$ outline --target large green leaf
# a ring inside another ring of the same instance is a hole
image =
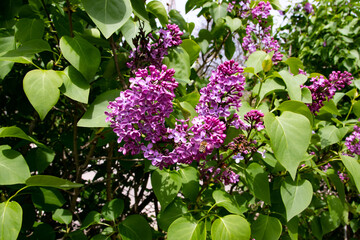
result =
[[[256,220],[251,226],[251,227],[252,236],[257,240],[275,240],[279,239],[280,236],[282,231],[282,227],[281,223],[277,218],[265,215],[260,215]]]
[[[351,175],[353,179],[359,193],[360,193],[360,163],[354,158],[349,156],[343,155],[341,155],[341,159],[346,168]]]
[[[101,214],[95,211],[90,211],[87,215],[82,223],[82,225],[81,229],[84,229],[94,224],[97,224],[101,222]]]
[[[319,130],[319,135],[321,139],[321,147],[324,148],[335,143],[339,142],[343,136],[342,135],[340,131],[337,127],[333,125],[329,125],[324,127]]]
[[[228,193],[223,190],[215,190],[212,195],[215,201],[215,204],[220,207],[224,207],[226,209],[231,213],[233,213],[238,215],[242,215],[243,212],[241,208],[233,197]]]
[[[69,36],[63,36],[60,40],[60,48],[66,60],[68,60],[74,68],[75,67],[89,82],[93,78],[97,71],[100,64],[101,56],[99,50],[87,41],[79,36],[72,38]],[[98,2],[103,2],[101,1],[95,1]]]
[[[38,146],[43,148],[47,148],[45,145],[37,141],[33,138],[29,136],[21,129],[17,127],[13,126],[11,127],[4,127],[0,128],[0,138],[3,137],[14,137],[19,138],[30,141],[34,143]]]
[[[72,219],[72,214],[69,210],[65,209],[59,209],[61,208],[57,209],[56,209],[54,213],[52,215],[53,220],[58,221],[58,222],[63,224],[67,224],[67,225],[71,223]]]
[[[226,22],[226,25],[230,28],[231,32],[233,32],[240,28],[242,24],[240,19],[238,18],[231,18],[230,16],[226,16],[225,18]]]
[[[300,85],[304,83],[301,81],[297,81],[298,79],[291,75],[288,71],[284,70],[279,72],[286,85],[289,96],[291,100],[301,101],[301,90]],[[303,75],[300,76],[304,76],[304,77],[306,81],[306,77]]]
[[[258,84],[254,87],[253,92],[254,93],[259,94],[260,100],[260,101],[266,96],[273,93],[274,92],[285,91],[285,84],[281,81],[282,80],[269,78],[263,83],[259,93],[260,84]]]
[[[120,91],[118,90],[110,90],[97,96],[93,103],[91,104],[81,119],[79,120],[77,125],[81,127],[109,127],[109,123],[105,121],[107,116],[105,115],[105,111],[109,111],[107,107],[109,105],[109,101],[114,101],[117,96],[118,98]]]
[[[149,17],[147,12],[145,8],[144,1],[142,0],[130,0],[131,2],[133,11],[135,15],[144,21],[149,21]]]
[[[183,195],[193,201],[195,201],[197,196],[198,195],[200,186],[199,181],[199,174],[197,170],[193,167],[190,166],[183,168],[182,167],[179,171],[181,177],[182,183],[182,191]]]
[[[35,207],[44,211],[53,211],[63,206],[66,201],[61,193],[58,189],[52,188],[47,188],[39,187],[41,188],[36,188],[32,193],[32,200]]]
[[[167,239],[172,240],[205,240],[206,238],[206,228],[204,222],[202,221],[198,223],[195,219],[188,217],[181,217],[174,221],[169,227]]]
[[[82,0],[85,10],[106,38],[108,38],[116,31],[121,28],[124,23],[128,20],[132,13],[132,9],[130,0],[105,0],[101,1],[95,0]]]
[[[18,151],[12,150],[10,146],[6,145],[0,145],[0,185],[4,185],[21,184],[25,183],[26,179],[30,177],[30,173],[29,168],[25,160],[22,155]]]
[[[164,60],[164,64],[166,64],[169,68],[173,68],[175,71],[174,78],[181,83],[182,82],[184,82],[189,83],[190,73],[190,59],[189,54],[181,47],[179,46],[170,50],[168,55]]]
[[[168,16],[165,8],[161,2],[159,1],[152,1],[148,3],[147,4],[147,11],[151,13],[156,16],[159,20],[162,26],[165,27],[166,24],[168,24]]]
[[[124,207],[124,201],[121,199],[114,199],[111,201],[106,203],[103,207],[101,212],[105,219],[109,221],[115,221],[115,219],[119,217],[123,211]]]
[[[312,199],[313,193],[313,189],[311,183],[307,180],[302,180],[292,181],[291,178],[287,177],[281,186],[280,190],[282,199],[286,209],[286,217],[288,222],[295,216],[300,213],[308,207]]]
[[[16,240],[20,231],[22,223],[22,209],[20,205],[16,202],[9,202],[8,201],[0,203],[0,240]]]
[[[28,178],[25,182],[27,186],[35,186],[48,187],[52,187],[62,189],[68,189],[81,187],[84,185],[79,183],[74,183],[70,181],[64,179],[49,175],[35,175]]]
[[[133,42],[133,40],[139,32],[139,23],[132,20],[132,18],[129,18],[127,22],[121,27],[121,32],[125,38],[126,42],[130,45],[131,48],[135,48],[135,46]]]
[[[151,240],[152,238],[152,234],[151,229],[147,221],[142,216],[138,215],[129,215],[124,221],[123,220],[119,226],[119,232],[123,240]]]
[[[200,50],[201,50],[199,45],[194,41],[190,39],[185,39],[180,46],[187,52],[190,58],[190,66],[194,63],[199,56]]]
[[[229,6],[225,3],[221,3],[223,4],[213,4],[210,9],[210,13],[212,18],[213,19],[215,23],[218,19],[223,18],[227,15],[227,6]]]
[[[211,230],[211,235],[213,240],[247,240],[250,238],[251,232],[250,225],[245,218],[242,217],[237,215],[226,215],[225,217],[221,217],[215,220],[212,225]]]
[[[51,51],[51,49],[49,43],[41,39],[34,39],[24,43],[18,48],[14,50],[11,50],[6,53],[0,57],[0,61],[9,61],[28,64],[32,62],[31,60],[34,56],[35,53],[39,53],[45,51]]]
[[[63,94],[72,99],[83,103],[88,103],[88,99],[90,90],[90,86],[88,82],[83,76],[80,72],[77,71],[74,67],[70,66],[69,66],[59,75],[62,77],[63,81],[63,86],[59,89],[61,90]]]
[[[254,72],[255,74],[261,71],[262,71],[262,63],[265,58],[268,55],[263,51],[257,51],[253,53],[252,53],[244,64],[248,67],[252,67],[254,68]]]
[[[290,70],[292,74],[297,75],[299,73],[299,69],[300,69],[304,70],[304,66],[302,62],[299,58],[293,57],[291,57],[286,60],[282,62],[286,63],[290,68]]]
[[[168,204],[173,201],[180,189],[182,185],[182,183],[181,178],[177,172],[170,171],[165,169],[161,170],[157,169],[158,170],[153,171],[151,178],[152,187],[155,194],[161,205],[162,209],[165,209]]]
[[[29,166],[31,172],[32,171],[37,171],[38,173],[42,173],[51,163],[54,160],[55,156],[55,152],[52,151],[47,149],[39,148],[32,148],[26,157],[26,160]]]
[[[10,36],[6,37],[1,37],[0,40],[0,56],[4,55],[7,52],[11,50],[15,49],[15,40],[14,36]],[[5,78],[5,77],[11,70],[14,64],[14,62],[6,61],[0,61],[0,81]]]
[[[298,101],[288,100],[289,101],[282,102],[278,108],[276,109],[278,110],[282,111],[280,112],[288,111],[296,113],[301,114],[306,117],[307,117],[310,122],[311,127],[313,123],[313,116],[308,107],[303,103]]]
[[[170,225],[177,219],[183,216],[188,212],[187,205],[184,203],[179,199],[176,199],[171,203],[163,210],[159,213],[157,217],[157,221],[160,227],[165,231],[167,231]]]
[[[309,120],[304,116],[293,112],[285,111],[280,117],[276,117],[271,113],[267,113],[264,118],[265,127],[267,132],[270,137],[270,143],[275,155],[277,160],[288,170],[291,175],[293,179],[295,179],[297,168],[299,164],[303,159],[305,155],[307,149],[310,142],[311,134],[311,129]]]
[[[23,43],[29,40],[36,39],[41,39],[44,33],[45,26],[43,20],[37,19],[21,19],[16,23],[15,28],[15,38],[19,41]]]
[[[59,88],[62,84],[63,80],[61,76],[58,72],[51,70],[45,70],[37,69],[28,72],[25,76],[23,82],[23,87],[26,95],[32,105],[38,113],[42,121],[51,109],[57,102],[59,98],[60,94]]]
[[[250,189],[254,194],[257,198],[263,200],[266,204],[271,204],[270,195],[270,190],[269,185],[268,174],[263,167],[259,164],[254,162],[249,165],[246,170],[247,175],[246,180]]]

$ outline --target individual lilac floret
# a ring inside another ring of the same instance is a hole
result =
[[[134,155],[139,153],[142,145],[141,142],[143,140],[155,143],[161,140],[167,131],[165,124],[165,118],[168,118],[172,110],[172,101],[175,96],[174,91],[178,84],[173,77],[175,71],[163,65],[160,72],[153,66],[143,69],[137,70],[135,78],[130,78],[130,88],[120,93],[120,96],[110,103],[108,107],[111,111],[105,113],[107,116],[106,121],[110,122],[114,132],[117,134],[119,143],[124,142],[123,146],[119,148],[119,151],[126,155],[129,152]]]
[[[183,33],[180,31],[179,27],[175,24],[168,24],[165,29],[161,29],[158,31],[159,37],[158,39],[154,37],[151,33],[147,35],[140,29],[139,35],[133,40],[136,47],[131,51],[129,57],[132,60],[126,64],[132,71],[136,71],[137,69],[142,68],[149,65],[153,65],[160,68],[161,67],[164,56],[168,54],[168,49],[175,46],[180,45],[182,42],[181,37]]]
[[[232,2],[228,4],[227,10],[230,14],[231,13],[233,9],[236,2],[234,1],[232,1]]]
[[[266,2],[261,1],[251,12],[254,19],[259,19],[257,20],[263,19],[267,19],[269,17],[271,9],[272,9],[271,6],[270,2]]]
[[[313,7],[311,3],[307,2],[304,7],[304,9],[308,14],[312,13],[313,9]]]
[[[327,164],[319,167],[325,172],[327,172],[328,169],[332,167],[331,166],[328,162]]]
[[[239,64],[233,60],[225,62],[218,67],[217,71],[213,71],[211,76],[209,80],[210,81],[208,85],[200,90],[200,94],[201,94],[199,102],[196,107],[196,111],[201,115],[210,115],[216,117],[230,117],[230,108],[237,109],[241,106],[241,101],[242,91],[244,90],[245,78],[241,73],[243,72],[243,68],[239,66]]]
[[[346,71],[343,74],[339,71],[336,72],[334,71],[329,75],[329,79],[325,79],[323,76],[319,76],[311,78],[310,82],[313,83],[309,86],[300,86],[303,87],[307,87],[311,91],[312,97],[312,104],[307,104],[311,112],[315,113],[319,111],[322,106],[323,106],[325,101],[328,101],[333,98],[337,90],[341,90],[343,88],[347,85],[351,84],[351,80],[353,79],[352,75]]]
[[[345,143],[345,144],[348,149],[349,155],[353,156],[354,155],[360,155],[360,127],[355,125],[354,128],[354,130],[349,137],[346,138]],[[360,122],[360,119],[359,120]]]

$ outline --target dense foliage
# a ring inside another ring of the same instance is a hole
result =
[[[277,0],[265,1],[238,0],[234,1],[187,0],[186,11],[198,10],[205,23],[195,27],[194,22],[186,22],[177,10],[167,12],[161,1],[120,0],[1,0],[0,7],[0,240],[23,239],[211,239],[358,239],[360,235],[360,139],[359,20],[360,7],[358,1],[322,0],[312,4],[304,0],[283,10]],[[275,31],[271,12],[274,8],[285,15],[285,22]]]

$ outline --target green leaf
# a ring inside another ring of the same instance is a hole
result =
[[[280,189],[282,199],[286,209],[286,215],[287,221],[290,221],[292,218],[300,213],[308,207],[312,199],[313,193],[313,189],[311,183],[307,180],[298,180],[295,182],[291,180],[288,176],[283,182]]]
[[[260,84],[258,84],[254,87],[253,92],[254,93],[259,93],[260,101],[266,96],[273,93],[274,92],[280,91],[284,91],[285,90],[285,86],[283,82],[281,80],[269,78],[263,84],[261,89],[260,90],[260,94],[259,91]],[[253,69],[252,67],[251,69]]]
[[[62,77],[63,81],[63,85],[60,90],[61,90],[63,94],[72,99],[76,101],[81,102],[87,104],[90,90],[90,86],[88,82],[83,76],[80,72],[77,71],[74,67],[70,66],[69,66],[59,75]]]
[[[26,179],[30,177],[30,173],[29,168],[25,160],[22,155],[18,151],[12,150],[10,146],[6,145],[0,145],[0,185],[4,185],[21,184],[25,183]]]
[[[324,148],[331,145],[336,143],[340,141],[342,137],[341,137],[342,135],[337,127],[333,125],[329,125],[324,127],[319,130],[319,135],[321,139],[321,147]]]
[[[193,106],[195,108],[198,103],[199,103],[200,95],[198,91],[196,90],[194,90],[194,91],[182,97],[178,98],[179,102],[187,102]]]
[[[211,236],[213,240],[246,240],[250,239],[251,232],[250,227],[250,225],[245,218],[242,217],[237,215],[226,215],[225,217],[221,217],[215,220],[212,225],[211,228]]]
[[[282,12],[283,9],[279,1],[280,0],[270,0],[270,2],[272,6],[275,10],[281,10]]]
[[[102,1],[94,0],[82,0],[84,8],[87,13],[97,26],[105,37],[107,39],[116,31],[122,27],[124,23],[128,20],[132,13],[132,9],[130,0],[106,0]]]
[[[3,137],[14,137],[19,138],[30,141],[34,143],[38,146],[43,148],[47,148],[45,145],[37,141],[33,138],[24,133],[22,129],[21,129],[17,127],[13,126],[11,127],[4,127],[0,128],[0,138]]]
[[[151,229],[147,221],[142,216],[138,215],[129,215],[125,220],[120,223],[119,228],[119,232],[121,236],[121,239],[126,240],[151,240],[152,238],[152,234]]]
[[[151,181],[153,189],[154,192],[161,205],[162,209],[165,209],[168,204],[171,203],[176,196],[180,189],[182,185],[182,183],[181,178],[177,172],[175,172],[168,170],[164,170],[166,169],[160,170],[158,169],[152,172]]]
[[[294,217],[287,223],[288,233],[289,235],[292,240],[297,240],[298,238],[298,233],[299,219],[298,217]]]
[[[345,190],[343,182],[340,179],[337,173],[334,169],[330,168],[331,169],[327,169],[326,174],[334,185],[337,192],[338,192],[339,198],[344,204],[345,202]]]
[[[26,95],[32,105],[38,113],[42,121],[51,109],[57,102],[59,98],[60,94],[59,88],[62,84],[63,80],[61,76],[58,72],[51,70],[43,70],[37,69],[28,72],[25,76],[23,82],[23,87]]]
[[[199,45],[194,41],[190,39],[185,39],[180,46],[187,52],[190,58],[190,67],[196,61],[199,56],[200,51],[201,49]]]
[[[179,26],[180,30],[186,30],[184,31],[189,32],[189,28],[188,24],[182,16],[178,10],[172,9],[169,11],[170,21],[172,22]]]
[[[71,64],[74,67],[89,81],[91,81],[95,75],[97,71],[100,64],[101,56],[99,50],[87,41],[79,36],[72,38],[69,36],[63,36],[60,40],[60,48],[66,60],[68,60]],[[100,3],[103,1],[95,1]]]
[[[352,109],[353,113],[357,116],[356,117],[360,118],[360,101],[356,101],[353,105],[353,111]]]
[[[338,110],[333,100],[331,100],[326,102],[325,101],[324,105],[319,111],[318,115],[320,115],[324,113],[325,112],[339,116],[341,116],[341,115]]]
[[[344,223],[348,224],[348,212],[346,211],[342,202],[338,197],[331,195],[330,194],[327,198],[327,202],[329,207],[329,212],[332,219],[335,224],[336,222],[336,225],[340,225],[340,223]]]
[[[231,60],[235,52],[236,48],[236,47],[232,38],[233,37],[230,37],[226,40],[225,45],[225,55],[228,60]]]
[[[311,104],[312,102],[312,97],[311,92],[308,88],[304,87],[305,88],[301,88],[301,100],[303,103],[307,103]]]
[[[67,224],[67,225],[71,223],[72,219],[72,214],[69,210],[65,209],[56,209],[52,216],[52,219],[58,222],[63,224]]]
[[[186,204],[184,203],[179,199],[176,199],[171,203],[163,210],[159,213],[157,217],[157,221],[161,229],[167,232],[170,225],[177,219],[185,215],[188,211]]]
[[[14,36],[10,36],[6,37],[1,37],[0,40],[0,56],[11,50],[15,49],[15,40]],[[2,79],[4,79],[11,70],[14,64],[14,62],[4,61],[0,61],[0,83]]]
[[[295,75],[297,75],[299,73],[299,69],[300,69],[304,70],[304,66],[302,62],[299,58],[293,57],[288,58],[286,61],[282,61],[285,63],[290,67],[290,72]]]
[[[123,211],[124,207],[124,201],[121,199],[114,199],[111,201],[106,203],[103,207],[101,212],[105,219],[109,221],[115,221],[115,219],[119,217]]]
[[[189,166],[184,168],[180,168],[179,172],[181,177],[182,183],[182,191],[183,195],[193,201],[195,201],[198,194],[200,185],[199,182],[199,174],[197,170],[193,167]]]
[[[301,90],[300,85],[304,83],[301,81],[296,81],[299,79],[297,79],[288,72],[284,70],[280,72],[279,72],[286,85],[289,96],[291,100],[301,101]]]
[[[164,64],[166,64],[169,68],[173,68],[175,71],[174,78],[179,81],[179,79],[185,81],[189,81],[190,75],[190,59],[189,55],[182,47],[178,46],[178,47],[170,49],[168,55],[164,60]]]
[[[241,20],[238,18],[231,18],[230,16],[226,16],[225,18],[226,22],[226,25],[230,28],[231,32],[233,32],[240,28],[242,25]]]
[[[267,132],[270,137],[270,143],[273,150],[276,158],[289,172],[293,179],[295,179],[297,168],[299,164],[303,159],[311,139],[311,129],[309,120],[304,116],[293,112],[285,111],[280,117],[276,117],[271,113],[267,113],[264,118],[265,128]]]
[[[145,8],[144,1],[142,0],[130,0],[131,2],[132,7],[134,14],[142,20],[145,21],[149,21],[149,17],[147,12]]]
[[[34,148],[36,149],[31,149],[29,153],[26,157],[27,162],[31,171],[37,171],[38,173],[42,173],[51,163],[54,159],[56,154],[52,151],[47,149],[39,148]]]
[[[303,103],[298,101],[288,100],[289,101],[282,102],[278,108],[276,109],[278,110],[282,111],[280,112],[288,111],[300,114],[304,116],[310,121],[310,124],[312,127],[313,123],[313,116],[308,107]]]
[[[174,221],[169,227],[167,239],[172,240],[205,240],[206,238],[206,229],[205,225],[203,221],[199,222],[192,218],[188,217],[181,217]]]
[[[79,120],[77,125],[80,127],[109,127],[110,124],[105,121],[107,116],[105,115],[105,111],[109,111],[108,110],[107,106],[109,105],[109,101],[114,101],[116,97],[119,97],[120,91],[118,90],[110,90],[97,96],[93,103],[91,103],[91,104],[81,119]]]
[[[159,1],[152,1],[148,3],[146,8],[148,12],[149,12],[156,16],[159,20],[162,26],[165,27],[168,22],[168,18],[166,10],[162,3]]]
[[[34,226],[34,231],[33,235],[34,239],[39,240],[55,240],[56,238],[56,234],[52,226],[48,224],[41,222],[39,223],[35,223]]]
[[[139,26],[138,22],[135,22],[131,19],[133,18],[129,18],[127,22],[120,28],[121,32],[125,38],[126,42],[129,44],[131,48],[135,48],[135,46],[133,42],[134,37],[135,38],[139,31]]]
[[[21,206],[16,202],[9,202],[8,201],[0,203],[0,240],[16,240],[20,231],[21,227],[22,219],[23,212]]]
[[[347,170],[351,175],[353,179],[359,193],[360,193],[360,165],[358,161],[354,158],[349,156],[344,155],[340,155],[341,159]]]
[[[65,189],[78,188],[83,186],[83,184],[78,183],[74,183],[70,181],[60,178],[54,176],[46,175],[35,175],[28,178],[25,182],[27,186],[33,186],[48,187],[52,187],[61,189]]]
[[[14,50],[9,51],[5,54],[0,57],[0,61],[9,61],[27,64],[32,63],[31,59],[33,58],[35,53],[39,53],[45,51],[50,51],[51,53],[51,49],[49,43],[41,39],[34,39],[24,43],[18,48]]]
[[[280,236],[282,231],[282,227],[281,223],[277,218],[265,215],[260,215],[256,220],[251,226],[252,237],[256,239],[257,240],[275,240],[279,239]]]
[[[254,162],[249,165],[246,170],[247,175],[246,176],[246,180],[250,189],[254,194],[257,198],[263,200],[266,204],[271,204],[270,195],[270,190],[269,185],[268,174],[263,167],[259,164]]]
[[[222,207],[223,207],[231,213],[237,214],[238,215],[242,215],[243,212],[241,208],[233,197],[229,194],[223,190],[215,190],[212,195],[215,201],[217,206]]]
[[[81,229],[85,229],[94,224],[100,223],[101,221],[100,222],[101,216],[101,214],[96,211],[90,211],[87,215],[82,223],[82,225]]]
[[[339,227],[340,223],[338,222],[334,222],[329,212],[330,211],[324,211],[326,212],[322,212],[320,219],[321,226],[322,230],[322,234],[325,235],[325,234],[330,232],[334,230]]]
[[[248,67],[252,67],[254,68],[254,72],[255,74],[261,71],[262,71],[262,63],[265,58],[266,58],[267,54],[263,51],[256,51],[250,55],[248,59],[245,63],[246,66]]]
[[[40,188],[34,190],[32,194],[32,200],[35,207],[44,211],[53,211],[63,206],[66,201],[59,190],[52,188],[44,188],[40,187]]]
[[[225,3],[221,3],[223,4],[213,4],[211,8],[210,7],[210,12],[211,16],[215,23],[218,19],[226,17],[227,13],[227,4]]]
[[[15,38],[22,43],[23,43],[29,40],[36,39],[41,39],[44,33],[45,26],[43,20],[37,19],[21,19],[16,23],[15,28]]]

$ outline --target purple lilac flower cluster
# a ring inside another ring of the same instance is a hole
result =
[[[225,185],[232,184],[236,184],[239,180],[239,175],[237,174],[233,171],[231,169],[228,165],[224,163],[220,166],[208,166],[206,165],[207,161],[201,162],[200,175],[204,182],[205,181],[213,180],[216,182],[221,182]]]
[[[270,33],[271,25],[266,27],[267,19],[270,15],[271,6],[270,2],[266,2],[261,1],[256,7],[251,10],[251,14],[253,19],[257,21],[256,25],[251,22],[247,25],[246,30],[246,35],[243,39],[242,47],[245,51],[249,51],[250,54],[254,52],[259,49],[264,51],[267,53],[274,52],[272,59],[275,65],[282,60],[283,55],[279,52],[280,46],[278,41],[273,38]]]
[[[345,144],[348,149],[349,155],[353,156],[354,155],[360,155],[360,127],[355,125],[354,128],[354,130],[349,137],[346,138],[345,143]],[[359,120],[360,122],[360,119]]]
[[[308,14],[312,13],[313,9],[313,7],[311,3],[307,2],[304,7],[304,9]]]
[[[303,87],[307,87],[311,91],[312,97],[312,103],[308,105],[310,111],[314,113],[318,112],[323,105],[325,101],[328,101],[333,98],[337,90],[341,90],[343,88],[347,85],[351,84],[351,80],[353,79],[352,75],[346,71],[343,74],[339,71],[334,71],[329,75],[329,79],[324,78],[324,76],[319,76],[311,78],[310,82],[313,83],[309,86],[300,86]]]
[[[165,29],[160,29],[158,32],[159,36],[157,40],[151,33],[147,35],[141,30],[138,36],[133,41],[136,47],[131,51],[129,57],[132,60],[126,64],[132,71],[136,71],[137,69],[142,68],[149,65],[153,65],[160,69],[164,56],[168,54],[168,49],[175,46],[180,45],[182,42],[181,37],[183,33],[180,31],[179,27],[175,24],[168,24]],[[149,42],[152,41],[152,43]]]
[[[238,109],[241,105],[241,101],[242,91],[244,90],[245,78],[241,73],[243,72],[243,68],[239,66],[239,64],[233,60],[229,60],[218,66],[217,71],[213,71],[213,72],[209,80],[210,81],[208,85],[200,90],[200,94],[201,94],[199,102],[196,107],[196,111],[201,115],[209,115],[217,117],[230,117],[230,108]]]
[[[204,159],[208,154],[212,152],[214,148],[219,148],[223,142],[226,136],[224,133],[226,129],[225,124],[217,118],[207,115],[209,116],[203,116],[195,117],[192,121],[193,125],[189,128],[185,120],[179,120],[176,124],[174,129],[167,128],[167,140],[173,139],[175,144],[172,151],[166,148],[164,149],[154,149],[154,145],[150,143],[142,148],[145,157],[149,160],[151,160],[153,165],[162,168],[177,163],[191,164],[195,160],[199,161],[200,159]],[[200,149],[202,144],[205,144],[203,151]]]
[[[141,69],[136,72],[135,78],[130,78],[130,88],[120,93],[120,96],[110,103],[108,107],[111,111],[105,113],[107,116],[106,121],[110,122],[114,132],[117,134],[119,143],[124,141],[124,145],[118,150],[124,154],[131,152],[131,154],[138,154],[142,146],[141,139],[153,143],[160,141],[167,131],[165,124],[165,118],[168,118],[172,110],[172,101],[175,96],[174,91],[178,84],[173,77],[175,71],[163,65],[160,72],[152,65],[147,68]]]
[[[232,122],[229,124],[237,129],[241,129],[245,131],[249,132],[254,128],[258,131],[260,131],[265,128],[261,119],[264,115],[261,111],[257,110],[251,110],[251,111],[247,113],[244,116],[244,120],[246,121],[241,120],[239,116],[236,113],[233,115]]]

